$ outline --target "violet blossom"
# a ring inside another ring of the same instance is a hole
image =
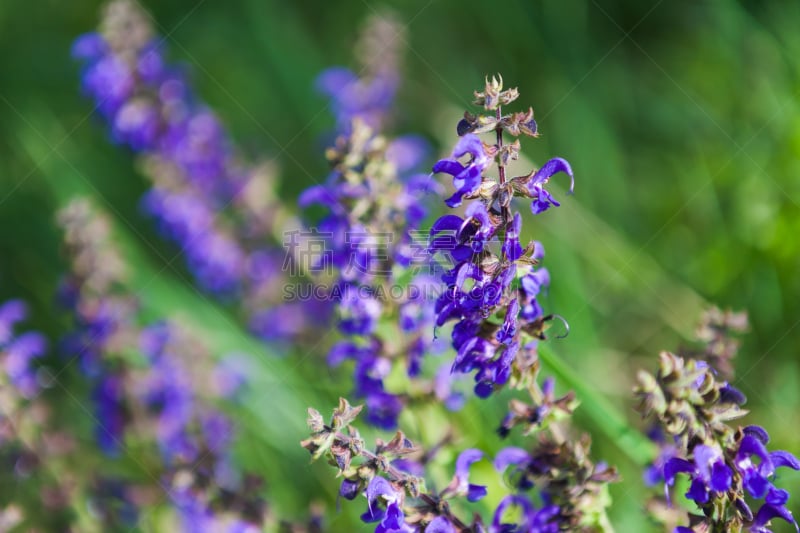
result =
[[[433,224],[429,249],[446,257],[452,263],[442,278],[447,287],[436,303],[437,327],[453,320],[452,343],[457,352],[452,371],[462,373],[474,373],[476,395],[485,398],[512,380],[515,367],[518,373],[525,371],[518,359],[521,348],[529,345],[527,340],[544,338],[544,329],[551,316],[545,316],[537,299],[542,289],[551,283],[549,273],[540,265],[544,252],[540,244],[532,242],[523,247],[520,241],[522,218],[513,208],[512,199],[518,197],[532,200],[532,210],[535,215],[558,204],[544,187],[553,175],[562,172],[573,178],[572,170],[565,160],[555,157],[538,170],[522,176],[506,179],[507,162],[518,157],[520,143],[504,144],[504,133],[516,136],[523,134],[534,137],[538,134],[532,112],[503,115],[500,104],[507,104],[519,97],[516,89],[503,90],[502,81],[493,78],[482,93],[476,93],[477,102],[492,114],[481,116],[466,115],[457,128],[460,138],[450,157],[436,162],[432,171],[451,175],[455,193],[444,201],[451,208],[469,200],[463,216],[445,214]],[[493,132],[497,141],[493,144],[483,143],[479,133]],[[500,239],[500,254],[491,249],[490,242]],[[496,177],[487,174],[494,165],[498,168]]]

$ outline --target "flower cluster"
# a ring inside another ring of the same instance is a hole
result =
[[[377,123],[378,108],[370,103],[363,109],[355,105],[360,99],[351,95],[397,75],[388,72],[393,60],[369,62],[380,70],[372,81],[356,80],[334,87],[330,80],[341,75],[340,71],[328,71],[320,78],[332,96],[341,119],[351,119],[327,153],[332,170],[325,183],[306,189],[298,202],[304,209],[316,204],[324,209],[325,214],[316,224],[316,230],[328,236],[323,259],[335,274],[334,282],[337,294],[338,329],[346,338],[332,347],[328,360],[333,367],[348,359],[355,361],[354,378],[356,395],[366,401],[368,422],[389,429],[394,428],[404,404],[405,396],[388,392],[385,381],[397,361],[404,362],[408,377],[417,377],[421,373],[423,356],[431,350],[430,330],[433,318],[429,296],[435,281],[427,272],[417,273],[408,268],[419,260],[418,252],[425,252],[414,246],[413,233],[426,215],[422,200],[428,176],[412,172],[426,155],[426,143],[415,137],[401,137],[391,141],[380,135],[370,123]],[[458,405],[458,397],[448,386],[445,375],[427,390],[454,407]],[[388,32],[386,39],[394,39],[394,24],[376,21],[377,27],[367,32],[367,48],[376,46],[375,32]],[[415,291],[409,291],[400,298],[385,299],[380,296],[391,293],[389,288],[408,278]],[[380,319],[398,331],[388,335],[377,330]]]
[[[138,332],[136,322],[136,303],[123,287],[128,274],[123,261],[112,243],[109,219],[98,214],[87,200],[77,199],[58,212],[57,219],[64,233],[63,242],[64,253],[69,261],[69,273],[63,278],[60,289],[61,303],[69,312],[74,322],[73,332],[63,341],[63,350],[71,363],[76,359],[82,371],[92,382],[98,444],[108,453],[117,453],[129,415],[123,401],[124,367],[119,364],[121,354],[130,346],[135,345]]]
[[[452,175],[455,192],[444,201],[451,209],[469,201],[463,216],[448,214],[438,219],[432,226],[430,250],[448,255],[453,266],[441,277],[448,287],[436,303],[437,327],[456,320],[452,333],[452,344],[457,352],[452,371],[464,373],[475,372],[475,394],[484,398],[510,381],[515,370],[522,375],[536,356],[524,353],[534,351],[536,339],[543,339],[546,323],[552,316],[545,316],[536,297],[551,282],[548,270],[539,267],[545,252],[540,244],[532,241],[523,247],[520,241],[522,218],[512,207],[514,197],[531,200],[531,211],[537,214],[559,204],[544,187],[554,174],[563,172],[572,178],[572,170],[565,160],[555,157],[538,170],[511,178],[506,178],[507,164],[519,157],[520,140],[504,144],[504,135],[537,137],[538,133],[532,110],[504,115],[501,108],[519,97],[516,89],[503,90],[502,79],[491,78],[482,92],[476,92],[476,102],[491,114],[484,115],[466,114],[456,129],[460,137],[450,157],[436,162],[432,171]],[[492,132],[496,135],[491,145],[484,143],[478,134]],[[492,240],[500,240],[499,250],[492,250]],[[495,164],[497,175],[488,174]]]
[[[735,336],[742,333],[749,328],[747,314],[743,312],[736,313],[729,310],[723,311],[715,306],[704,312],[695,334],[699,347],[689,346],[681,348],[677,354],[686,359],[703,360],[714,370],[715,374],[729,380],[733,378],[734,370],[732,362],[738,351],[741,341]],[[644,473],[644,479],[648,487],[663,483],[663,468],[667,461],[676,455],[678,449],[673,440],[658,423],[654,422],[647,432],[648,437],[659,446],[659,455]],[[660,502],[650,502],[658,507]]]
[[[342,296],[338,303],[338,330],[348,338],[339,342],[330,350],[329,363],[335,366],[346,359],[355,360],[356,394],[366,400],[369,421],[386,428],[394,427],[403,405],[401,399],[385,390],[384,379],[392,368],[392,360],[405,359],[409,376],[419,375],[420,361],[428,348],[426,327],[430,322],[429,306],[415,299],[381,301],[377,292],[397,282],[395,266],[407,265],[410,237],[408,230],[418,225],[425,213],[408,181],[398,176],[398,165],[388,158],[389,147],[385,138],[376,135],[363,121],[355,120],[350,137],[340,137],[335,148],[328,153],[333,169],[327,183],[307,190],[301,197],[301,207],[316,203],[325,207],[328,212],[318,224],[319,229],[331,235],[328,259],[338,272],[337,285]],[[390,318],[393,314],[401,332],[396,342],[378,333],[377,326],[380,318]],[[425,277],[416,279],[417,285],[425,284]]]
[[[76,441],[70,429],[58,426],[52,408],[43,397],[47,394],[45,387],[51,384],[46,370],[37,368],[46,354],[48,342],[41,333],[34,331],[18,332],[18,325],[29,317],[26,302],[19,300],[10,300],[0,304],[0,464],[4,464],[0,476],[0,485],[8,488],[0,502],[0,530],[65,530],[69,521],[76,475],[70,472],[55,475],[73,459]]]
[[[579,404],[573,392],[558,397],[552,377],[539,382],[541,345],[557,315],[544,313],[540,297],[551,283],[541,242],[523,240],[521,203],[537,216],[561,204],[547,187],[553,175],[566,174],[574,191],[573,171],[566,160],[554,157],[539,168],[511,174],[524,137],[539,136],[533,111],[507,112],[520,93],[493,76],[474,97],[481,113],[466,112],[455,128],[458,139],[450,155],[434,164],[431,175],[416,172],[429,148],[419,137],[386,137],[400,80],[402,25],[386,13],[371,17],[357,49],[360,72],[336,66],[321,73],[316,88],[329,99],[337,128],[325,154],[331,170],[324,183],[309,188],[298,198],[310,231],[324,240],[321,256],[311,265],[285,245],[293,217],[277,194],[276,167],[248,162],[217,115],[199,97],[182,67],[171,64],[148,16],[134,0],[110,0],[98,31],[76,39],[72,53],[82,63],[81,84],[115,143],[131,149],[152,187],[140,204],[157,222],[160,233],[177,245],[198,285],[240,313],[254,333],[266,341],[299,342],[335,309],[339,338],[326,354],[329,366],[352,365],[355,396],[365,404],[354,408],[343,398],[328,421],[315,409],[308,409],[309,438],[300,443],[315,459],[324,458],[337,470],[339,499],[363,501],[361,520],[378,533],[539,533],[608,531],[609,483],[617,480],[616,468],[591,460],[591,439],[574,431],[568,420]],[[221,407],[239,394],[248,370],[229,357],[220,365],[187,325],[168,318],[146,323],[130,290],[127,265],[113,244],[109,220],[84,201],[75,201],[59,213],[68,268],[58,295],[72,317],[72,333],[63,341],[63,351],[80,365],[79,379],[90,388],[97,445],[79,449],[71,433],[59,431],[43,388],[59,381],[44,369],[45,337],[14,330],[27,313],[21,301],[0,304],[0,461],[12,467],[0,473],[2,486],[36,476],[33,488],[44,517],[21,517],[17,507],[0,501],[0,529],[68,530],[74,518],[50,519],[53,510],[88,509],[103,531],[136,528],[163,490],[174,516],[173,530],[256,533],[268,526],[262,479],[240,471],[233,460],[234,424]],[[703,347],[662,354],[656,374],[639,373],[636,396],[661,452],[644,474],[648,484],[663,484],[665,507],[682,491],[695,510],[668,510],[675,533],[770,532],[772,520],[782,519],[800,531],[777,477],[778,469],[800,470],[800,461],[788,451],[770,449],[768,431],[757,425],[733,426],[732,422],[746,415],[744,394],[731,385],[737,334],[748,327],[745,315],[713,309],[697,331]],[[519,430],[530,442],[509,444],[491,457],[478,448],[456,449],[453,429],[429,450],[420,449],[402,431],[369,447],[354,423],[363,409],[366,423],[396,430],[401,412],[419,402],[434,402],[454,411],[464,402],[452,379],[472,375],[475,395],[485,399],[507,386],[528,392],[529,400],[513,399],[496,432],[504,439]],[[296,266],[301,276],[322,272],[311,288],[328,287],[330,298],[278,303]],[[435,333],[446,326],[455,355],[428,380],[422,377],[433,366],[425,357],[444,350]],[[418,231],[428,213],[422,197],[434,190],[454,212],[439,217],[427,232]],[[279,524],[281,532],[316,532],[324,530],[320,510],[312,504],[307,522]],[[136,478],[121,461],[108,462],[133,447],[151,479]],[[475,465],[489,459],[506,489],[476,481]],[[435,173],[453,178],[449,195],[432,180]],[[453,464],[442,470],[440,450],[453,451]],[[58,462],[71,451],[79,472]],[[39,466],[55,465],[54,480]],[[95,472],[98,461],[112,472]]]
[[[689,514],[688,525],[676,527],[676,532],[685,533],[705,531],[746,531],[767,533],[772,519],[781,518],[797,527],[796,521],[786,506],[789,496],[788,492],[774,485],[776,469],[786,467],[800,471],[800,462],[791,453],[784,451],[768,451],[769,436],[766,430],[754,425],[733,427],[728,423],[747,415],[741,407],[747,400],[742,393],[725,381],[718,379],[716,370],[705,361],[685,358],[662,351],[658,370],[654,376],[644,371],[639,373],[636,394],[640,401],[639,412],[657,422],[665,443],[672,442],[657,460],[658,475],[653,475],[651,466],[650,478],[662,478],[667,501],[679,475],[685,474],[690,482],[686,498],[693,501],[702,514]],[[720,346],[719,338],[707,339],[715,346]],[[745,323],[737,318],[736,322],[741,330]]]
[[[352,424],[361,410],[341,399],[328,424],[315,409],[309,409],[308,425],[312,432],[311,437],[301,443],[315,458],[328,457],[343,478],[339,491],[340,497],[353,501],[360,493],[366,495],[367,509],[360,518],[367,523],[376,523],[375,533],[401,532],[414,533],[456,533],[479,532],[504,533],[509,532],[554,533],[563,529],[558,505],[550,504],[538,508],[527,498],[515,492],[502,498],[494,512],[492,522],[487,528],[477,513],[468,520],[456,515],[453,503],[457,501],[475,502],[487,496],[487,486],[470,483],[470,466],[484,458],[484,453],[476,449],[468,449],[461,452],[455,461],[454,476],[442,490],[435,492],[426,489],[424,464],[414,459],[422,452],[399,430],[389,442],[378,440],[374,452],[368,449],[356,428]],[[509,508],[518,508],[521,512],[511,513]],[[497,461],[505,461],[499,455]]]
[[[131,371],[131,389],[137,400],[136,404],[144,409],[138,422],[147,433],[155,435],[166,464],[196,464],[203,459],[215,459],[212,463],[223,461],[232,436],[231,421],[213,406],[213,401],[236,393],[245,378],[233,368],[213,364],[207,351],[186,331],[175,323],[161,322],[143,328],[140,338],[140,348],[147,362],[145,369]],[[229,465],[215,465],[222,474]],[[153,426],[149,431],[147,425]]]
[[[256,533],[262,531],[265,512],[265,502],[258,496],[262,483],[261,479],[254,476],[247,477],[240,486],[233,489],[224,486],[214,490],[213,481],[198,473],[196,469],[185,467],[174,472],[170,480],[170,492],[173,504],[177,511],[182,531],[195,532]]]
[[[609,526],[605,509],[611,504],[607,485],[618,480],[616,470],[602,462],[595,464],[590,458],[590,437],[584,434],[579,438],[572,438],[568,422],[578,404],[573,391],[556,398],[554,378],[546,378],[540,387],[536,380],[539,370],[539,361],[531,364],[527,389],[531,399],[530,405],[516,398],[511,400],[509,413],[505,416],[498,430],[499,436],[507,438],[513,429],[520,428],[523,435],[532,435],[536,439],[530,450],[515,446],[508,446],[496,454],[494,465],[499,472],[506,473],[511,486],[517,491],[516,497],[520,502],[530,499],[525,493],[537,487],[541,499],[549,505],[551,520],[560,527],[556,530],[587,531],[607,530]]]
[[[76,354],[90,371],[98,443],[105,452],[116,454],[123,450],[126,435],[135,435],[139,440],[158,447],[161,454],[161,468],[173,487],[169,494],[184,522],[186,531],[210,530],[195,524],[228,520],[231,509],[247,507],[250,514],[244,520],[251,524],[261,523],[263,506],[252,492],[245,494],[239,474],[232,464],[229,449],[232,437],[232,422],[214,405],[218,400],[232,396],[244,381],[244,373],[231,364],[215,364],[206,350],[177,324],[162,322],[141,328],[134,298],[127,291],[125,274],[119,254],[112,241],[108,219],[98,212],[86,200],[76,200],[61,211],[58,217],[65,231],[65,250],[72,266],[63,290],[75,319],[77,333],[68,345],[81,350]],[[225,506],[217,513],[211,503],[222,497],[224,491]],[[74,344],[78,338],[84,345]]]
[[[301,319],[291,328],[272,329],[261,314],[276,303],[284,277],[280,270],[284,254],[276,241],[291,218],[275,196],[275,170],[271,164],[245,165],[218,117],[194,94],[182,68],[168,64],[146,13],[132,0],[115,0],[106,5],[100,31],[81,36],[73,45],[73,55],[84,63],[82,78],[83,91],[94,100],[101,115],[109,124],[113,141],[126,145],[140,156],[142,168],[154,185],[142,201],[144,210],[157,219],[161,233],[179,246],[200,287],[229,301],[237,300],[259,334],[269,338],[283,334],[293,336],[304,329],[309,317],[320,318],[320,314],[293,313]]]
[[[556,432],[541,433],[531,452],[519,447],[507,447],[498,452],[494,461],[495,468],[501,473],[506,472],[511,485],[519,492],[515,496],[516,500],[529,501],[523,494],[536,486],[543,501],[548,502],[548,507],[544,508],[557,528],[552,530],[587,531],[605,530],[608,525],[605,508],[609,505],[608,484],[618,479],[615,469],[603,463],[594,464],[589,458],[590,440],[585,434],[580,440],[568,439]]]
[[[34,331],[18,334],[14,334],[16,324],[26,319],[28,313],[26,304],[19,300],[10,300],[0,305],[0,364],[4,371],[2,375],[8,380],[8,385],[14,388],[25,398],[31,398],[38,392],[39,388],[34,361],[44,355],[47,345],[45,338],[39,333]]]

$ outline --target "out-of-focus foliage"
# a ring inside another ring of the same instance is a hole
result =
[[[464,98],[490,72],[500,72],[533,103],[542,137],[523,153],[539,164],[550,154],[568,157],[577,178],[576,192],[543,224],[535,220],[525,228],[547,246],[547,268],[556,275],[546,305],[569,320],[571,336],[551,344],[579,378],[637,422],[629,406],[635,368],[652,368],[657,351],[688,339],[706,301],[749,312],[752,328],[737,359],[736,386],[748,395],[753,419],[770,430],[775,447],[797,451],[800,389],[800,123],[800,5],[789,3],[516,1],[495,8],[483,1],[388,1],[407,25],[406,68],[400,91],[398,129],[422,133],[448,151],[453,132],[445,130],[468,105]],[[52,297],[64,264],[58,254],[60,235],[53,222],[56,209],[75,193],[87,194],[112,215],[135,274],[131,288],[154,319],[167,312],[185,317],[218,353],[248,350],[260,364],[251,396],[232,411],[241,435],[237,450],[242,464],[266,475],[271,507],[288,517],[304,515],[311,499],[322,499],[333,510],[336,490],[323,465],[310,465],[298,442],[304,437],[303,412],[307,405],[332,405],[343,376],[319,377],[320,354],[287,350],[283,358],[267,353],[234,322],[231,314],[194,290],[175,250],[159,239],[137,204],[148,183],[136,171],[127,152],[110,144],[78,90],[78,66],[68,58],[72,39],[96,26],[99,2],[3,0],[0,9],[0,298],[23,297],[31,304],[31,326],[56,338],[69,326]],[[362,20],[380,5],[374,1],[314,2],[169,0],[142,2],[155,18],[173,59],[185,62],[200,92],[249,153],[276,157],[285,181],[280,196],[292,207],[300,190],[319,181],[326,173],[322,137],[333,125],[331,114],[312,86],[317,73],[332,64],[353,64],[352,45]],[[624,481],[612,487],[612,520],[620,531],[643,531],[639,469],[610,439],[595,438],[596,455],[619,465]],[[500,419],[505,403],[473,403],[453,420],[472,421],[458,438],[463,448],[496,440],[480,421]],[[588,408],[575,411],[589,431],[600,431],[602,409]],[[77,428],[86,427],[85,413],[64,395],[64,416],[73,417]],[[328,526],[343,532],[356,516],[345,508]],[[76,370],[66,371],[64,387],[85,394]],[[408,417],[401,424],[432,440],[421,421]],[[65,362],[52,355],[51,365],[59,369]]]

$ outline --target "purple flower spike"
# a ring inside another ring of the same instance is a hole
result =
[[[769,435],[761,426],[735,427],[726,423],[746,414],[739,407],[746,399],[723,378],[733,372],[728,360],[735,354],[739,341],[729,334],[742,331],[746,322],[744,315],[714,308],[707,313],[698,329],[698,338],[706,344],[701,350],[686,350],[688,357],[662,352],[658,373],[640,379],[636,392],[643,399],[641,412],[656,419],[657,424],[648,436],[661,447],[659,457],[649,466],[647,478],[650,482],[659,480],[653,471],[662,463],[665,496],[669,505],[670,491],[679,473],[686,474],[690,483],[686,496],[700,508],[689,512],[689,526],[676,527],[675,532],[686,533],[697,531],[727,531],[732,529],[758,533],[771,533],[770,520],[780,518],[800,529],[788,508],[789,492],[774,486],[776,468],[786,467],[800,471],[800,461],[787,451],[768,451]],[[690,398],[692,414],[688,419],[683,408],[667,413],[651,406],[657,395],[662,398]],[[658,383],[654,393],[646,390],[652,383]],[[709,360],[695,359],[702,354]],[[676,430],[675,422],[683,424]]]
[[[409,266],[432,260],[424,256],[415,237],[427,213],[422,196],[437,188],[430,185],[431,177],[418,171],[429,150],[427,141],[417,135],[389,139],[382,130],[393,108],[393,98],[401,78],[397,70],[396,53],[392,46],[374,47],[376,41],[391,45],[402,28],[392,19],[380,16],[368,26],[359,50],[376,57],[367,58],[358,53],[366,63],[356,71],[339,67],[326,70],[317,79],[318,90],[329,97],[336,119],[336,142],[325,151],[331,169],[324,183],[311,187],[300,195],[300,207],[320,206],[322,213],[317,220],[306,214],[304,222],[313,234],[318,231],[325,245],[325,252],[317,267],[310,269],[312,274],[325,274],[322,285],[329,285],[333,276],[336,327],[345,338],[329,352],[328,361],[334,366],[353,359],[355,396],[364,400],[367,422],[385,429],[396,429],[398,417],[407,401],[406,395],[392,392],[385,381],[395,367],[402,364],[409,378],[417,378],[423,373],[423,358],[433,351],[430,331],[436,318],[423,286],[430,283],[418,276],[410,283],[400,277],[410,273]],[[454,217],[433,228],[430,251],[450,252],[463,218]],[[403,334],[401,338],[386,338],[390,318]],[[386,295],[386,288],[407,286],[409,290],[400,295]],[[455,162],[459,173],[463,166]]]
[[[450,207],[459,206],[465,199],[469,200],[463,218],[453,214],[445,215],[433,224],[429,251],[446,257],[452,266],[441,275],[447,287],[436,302],[436,327],[455,321],[451,336],[452,344],[457,352],[452,368],[453,372],[474,373],[474,392],[478,397],[486,398],[510,383],[517,372],[536,374],[534,367],[525,362],[535,358],[536,342],[545,339],[546,323],[556,315],[545,316],[537,296],[550,279],[546,269],[537,268],[544,255],[542,244],[521,242],[523,216],[515,210],[514,197],[532,198],[534,214],[559,203],[543,188],[551,176],[563,171],[573,178],[572,170],[564,159],[555,158],[537,171],[525,176],[507,177],[508,163],[518,157],[521,143],[505,144],[505,136],[537,136],[531,110],[527,113],[504,114],[500,108],[519,97],[516,89],[500,90],[502,82],[494,78],[487,83],[485,92],[476,92],[478,101],[490,115],[466,113],[456,128],[459,138],[449,158],[438,161],[433,168],[434,173],[445,173],[452,176],[455,193],[444,201]],[[497,176],[489,176],[486,171],[493,165],[497,165]],[[492,140],[485,143],[479,135],[492,133]],[[494,246],[493,240],[499,240],[500,247]]]

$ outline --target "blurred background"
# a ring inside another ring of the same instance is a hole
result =
[[[429,0],[324,2],[141,0],[158,22],[170,58],[186,65],[199,93],[217,113],[251,158],[275,158],[281,178],[280,197],[292,207],[300,191],[326,175],[323,137],[335,124],[325,102],[314,90],[314,78],[329,65],[355,65],[352,50],[360,24],[377,8],[392,7],[407,27],[404,73],[394,131],[425,135],[441,155],[451,150],[456,122],[487,74],[501,73],[508,86],[519,86],[521,106],[533,105],[542,138],[522,145],[525,157],[539,164],[556,155],[570,160],[576,176],[575,196],[565,197],[565,181],[553,184],[562,207],[525,222],[529,236],[544,242],[553,283],[543,306],[569,320],[571,335],[550,345],[585,383],[606,397],[638,427],[630,397],[636,369],[653,369],[660,349],[676,349],[690,340],[702,309],[710,304],[749,312],[751,328],[736,364],[735,384],[749,397],[750,421],[768,428],[775,448],[800,452],[800,237],[800,4],[793,2],[548,2],[514,1],[493,5],[485,2]],[[305,406],[312,405],[326,413],[348,382],[344,373],[318,374],[324,350],[308,354],[289,346],[267,347],[250,338],[227,309],[196,292],[175,248],[160,239],[138,204],[148,186],[127,150],[114,146],[79,90],[79,67],[69,57],[73,38],[96,27],[100,2],[3,0],[0,11],[0,297],[25,297],[33,308],[32,325],[58,338],[69,324],[52,301],[64,264],[59,254],[60,233],[53,222],[54,211],[74,194],[87,195],[114,217],[128,258],[138,268],[131,287],[152,315],[177,314],[196,324],[202,337],[217,353],[245,352],[260,364],[250,400],[231,408],[241,436],[237,446],[242,464],[266,475],[270,506],[285,517],[302,516],[311,500],[323,500],[333,510],[337,484],[326,465],[311,465],[298,443],[305,435]],[[639,468],[603,433],[604,419],[577,409],[578,422],[595,436],[594,456],[619,465],[624,481],[613,487],[612,520],[620,531],[645,531]],[[498,398],[492,405],[475,401],[453,420],[477,419],[458,436],[461,445],[498,448],[491,425],[506,404]],[[358,506],[347,506],[329,522],[333,531],[356,530]],[[412,436],[427,420],[400,419]],[[89,423],[66,403],[77,428]],[[786,475],[789,486],[800,490],[798,475]],[[75,373],[76,397],[85,394]]]

